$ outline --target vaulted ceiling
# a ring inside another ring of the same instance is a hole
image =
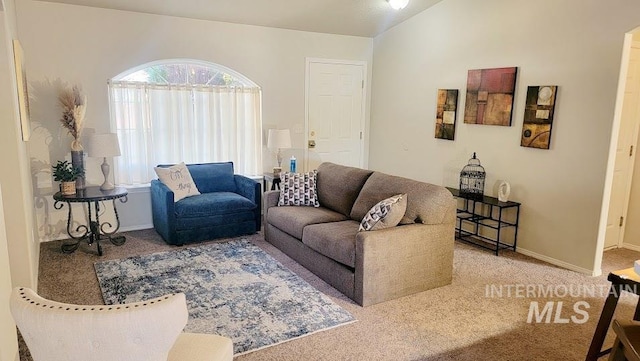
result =
[[[370,37],[374,37],[397,24],[434,5],[443,0],[411,0],[406,8],[394,11],[385,0],[47,0],[45,1],[128,11],[243,24],[325,33]]]

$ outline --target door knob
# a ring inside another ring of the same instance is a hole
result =
[[[316,145],[315,140],[309,140],[308,143],[308,148],[315,148]]]

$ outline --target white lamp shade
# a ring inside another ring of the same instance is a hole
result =
[[[393,9],[398,10],[405,8],[408,4],[409,0],[387,0],[390,5]]]
[[[112,157],[121,155],[119,145],[117,134],[111,133],[107,133],[105,134],[94,134],[88,137],[87,142],[85,146],[85,150],[88,156],[93,157]]]
[[[284,129],[280,130],[274,129],[270,129],[268,134],[268,138],[267,147],[271,149],[286,149],[291,148],[291,140],[290,133],[289,129]]]

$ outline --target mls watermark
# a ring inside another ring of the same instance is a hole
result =
[[[621,285],[620,289],[604,284],[586,284],[578,285],[574,284],[566,285],[558,284],[554,285],[532,284],[505,284],[501,285],[489,284],[485,286],[485,298],[492,298],[553,298],[558,299],[569,298],[606,298],[610,293],[623,298],[625,294],[630,295],[640,294],[637,289],[638,285]],[[559,301],[545,301],[532,300],[529,306],[527,323],[583,324],[589,320],[589,314],[587,310],[591,308],[590,304],[583,300],[573,302]]]
[[[566,315],[563,301],[550,301],[546,302],[541,311],[538,301],[531,301],[527,318],[527,323],[551,323],[562,324],[571,322],[577,324],[582,324],[588,321],[589,317],[589,313],[585,310],[590,308],[589,302],[584,301],[578,301],[573,304],[573,313],[569,318],[563,317],[563,313]]]

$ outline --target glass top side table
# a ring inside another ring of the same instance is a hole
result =
[[[114,236],[120,227],[120,223],[115,200],[117,199],[124,204],[127,200],[128,191],[124,188],[120,187],[105,191],[101,190],[99,186],[89,186],[82,190],[78,190],[75,195],[62,195],[60,191],[53,195],[55,209],[61,209],[66,202],[68,208],[67,225],[66,230],[72,241],[71,243],[63,243],[61,248],[64,253],[72,253],[77,250],[81,241],[86,240],[89,246],[95,242],[99,256],[102,256],[102,248],[99,241],[106,236],[113,244],[119,246],[125,243],[126,239],[124,236]],[[71,203],[86,203],[88,214],[88,224],[81,224],[74,229],[72,227],[72,214]],[[109,222],[100,222],[100,202],[111,200],[116,220],[114,226]]]

